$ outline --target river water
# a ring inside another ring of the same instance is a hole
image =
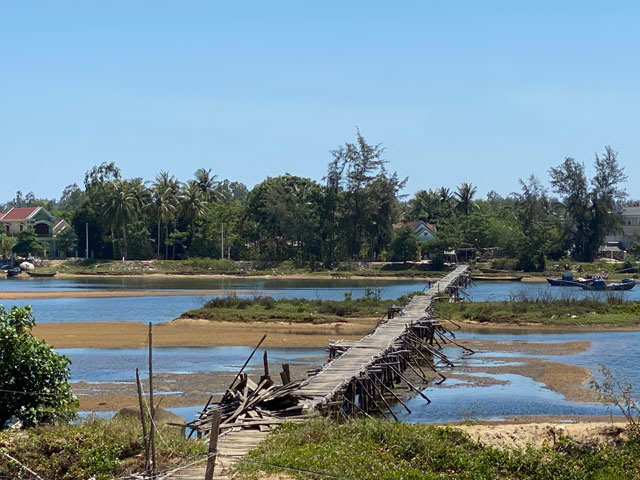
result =
[[[258,295],[267,295],[276,298],[299,298],[333,300],[342,300],[347,293],[356,298],[364,296],[368,287],[380,292],[383,299],[394,299],[408,293],[425,289],[426,282],[411,280],[405,281],[312,279],[308,280],[221,278],[206,279],[201,277],[169,278],[139,277],[100,278],[92,277],[73,279],[0,279],[0,291],[68,291],[105,290],[150,290],[154,291],[207,290],[221,290],[231,293],[237,291],[251,291]],[[184,295],[167,298],[161,296],[105,298],[69,298],[14,300],[5,300],[1,303],[6,307],[31,305],[38,323],[113,321],[131,321],[159,323],[176,319],[182,312],[201,307],[211,296]]]
[[[478,387],[452,378],[439,387],[429,387],[424,391],[433,401],[428,406],[419,396],[410,400],[411,415],[405,414],[401,407],[394,407],[400,419],[421,422],[436,422],[466,419],[498,419],[521,415],[609,415],[609,407],[600,404],[571,402],[537,382],[520,375],[505,374],[492,376],[504,384]],[[382,298],[393,298],[425,288],[424,281],[337,280],[325,279],[299,280],[239,278],[169,278],[135,277],[134,278],[22,279],[0,280],[0,291],[144,290],[210,290],[219,289],[227,291],[251,290],[278,298],[287,297],[342,299],[347,293],[356,298],[364,295],[367,287],[378,289]],[[187,310],[200,307],[209,297],[184,295],[168,297],[76,298],[2,301],[4,307],[32,305],[38,322],[133,321],[158,323],[171,320]],[[603,332],[599,333],[490,334],[460,333],[458,337],[470,337],[503,342],[564,342],[588,340],[592,346],[584,353],[546,358],[550,360],[586,367],[597,373],[598,365],[603,364],[610,368],[619,381],[640,384],[637,361],[640,356],[640,332]],[[83,380],[93,382],[128,381],[136,367],[146,371],[146,351],[142,349],[62,349],[72,360],[72,381]],[[218,347],[214,348],[154,348],[155,371],[171,373],[207,372],[219,370],[234,371],[243,363],[251,349],[244,347]],[[546,284],[533,284],[514,282],[481,282],[469,287],[466,292],[472,301],[489,301],[506,300],[522,294],[532,297],[543,295],[583,297],[604,295],[573,288],[550,287]],[[508,361],[509,354],[499,353],[499,360],[490,354],[480,354],[462,358],[459,350],[451,349],[446,352],[458,363],[475,367]],[[269,351],[271,359],[304,362],[304,358],[325,356],[323,349],[275,349]],[[630,300],[640,300],[640,288],[619,295]],[[189,417],[198,410],[196,406],[177,410]]]

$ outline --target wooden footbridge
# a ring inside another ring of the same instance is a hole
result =
[[[404,384],[427,401],[431,402],[408,376],[416,376],[426,381],[430,378],[445,378],[437,370],[437,364],[453,365],[440,350],[442,343],[456,343],[433,314],[432,304],[437,297],[458,295],[458,290],[469,283],[469,266],[459,266],[440,280],[430,285],[423,294],[414,296],[405,308],[392,308],[372,333],[355,342],[336,341],[329,346],[329,360],[322,368],[311,372],[308,379],[292,382],[283,374],[283,385],[275,386],[269,375],[265,354],[265,373],[257,384],[250,380],[246,374],[240,374],[219,403],[205,406],[198,419],[187,425],[200,435],[207,434],[219,424],[220,437],[216,449],[222,473],[214,478],[227,478],[223,476],[236,461],[259,443],[273,426],[286,422],[299,422],[318,412],[325,415],[341,417],[367,416],[371,413],[388,414],[396,418],[390,402],[397,401],[410,411],[394,391],[398,384]],[[170,478],[204,478],[196,475],[192,477],[165,477]]]
[[[443,328],[432,313],[432,303],[438,295],[453,293],[467,282],[468,266],[461,266],[430,286],[424,295],[416,295],[398,315],[382,323],[370,334],[355,342],[336,342],[329,347],[330,358],[328,363],[315,375],[304,381],[294,393],[308,410],[317,409],[324,412],[337,411],[349,415],[368,413],[385,403],[385,393],[393,394],[392,389],[395,384],[405,382],[410,386],[402,372],[412,370],[420,377],[426,376],[420,364],[425,363],[435,372],[435,359],[447,361],[439,351],[439,342],[446,341]]]

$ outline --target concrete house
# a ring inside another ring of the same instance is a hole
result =
[[[606,245],[611,245],[616,243],[626,250],[627,250],[632,246],[632,241],[630,237],[632,233],[640,229],[640,207],[624,207],[621,212],[623,223],[621,231],[614,235],[607,236],[606,240]]]
[[[59,253],[55,244],[56,237],[69,229],[72,229],[71,225],[63,219],[56,219],[43,207],[22,207],[20,208],[11,208],[7,213],[0,213],[0,231],[8,236],[13,237],[17,236],[21,231],[28,229],[33,230],[40,241],[45,247],[45,256],[54,257],[58,257]]]

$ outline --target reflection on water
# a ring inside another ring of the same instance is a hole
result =
[[[126,380],[135,378],[135,369],[139,367],[142,377],[146,378],[148,369],[147,350],[143,348],[119,349],[80,349],[58,349],[57,351],[71,358],[71,381],[109,382]],[[153,363],[154,373],[169,373],[180,374],[206,372],[228,371],[235,373],[247,359],[253,349],[252,347],[230,347],[197,348],[193,347],[156,347],[153,351]],[[267,349],[269,361],[275,363],[313,364],[311,357],[327,358],[324,349],[308,348],[292,349]],[[262,367],[262,351],[254,356],[248,366],[249,370]]]
[[[507,417],[527,415],[569,415],[574,416],[607,415],[611,412],[607,405],[592,403],[568,402],[559,394],[545,388],[542,384],[520,375],[506,374],[491,375],[483,373],[482,375],[507,383],[487,386],[457,386],[453,388],[428,388],[423,391],[433,402],[428,405],[421,397],[415,397],[406,402],[412,413],[408,414],[401,406],[394,406],[394,411],[400,420],[422,423],[431,423],[467,420],[501,420]]]

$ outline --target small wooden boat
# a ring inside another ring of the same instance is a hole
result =
[[[11,277],[19,275],[22,271],[19,267],[15,267],[13,268],[9,268],[7,271],[7,277]]]
[[[511,282],[520,282],[524,276],[475,276],[471,275],[471,280],[476,281],[490,281]]]
[[[506,274],[511,273],[507,270],[496,269],[490,268],[479,268],[480,272],[487,274]]]
[[[30,277],[39,278],[50,278],[55,276],[56,274],[56,272],[52,273],[44,273],[27,271],[27,272]]]
[[[633,279],[624,279],[619,283],[611,283],[607,284],[604,280],[596,280],[589,284],[582,286],[582,288],[586,290],[599,291],[627,291],[633,289],[637,282]]]

